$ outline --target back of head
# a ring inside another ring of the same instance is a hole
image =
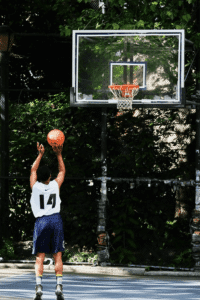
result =
[[[40,166],[37,171],[37,181],[42,182],[44,182],[48,180],[51,174],[51,172],[48,166],[44,165],[45,166]]]

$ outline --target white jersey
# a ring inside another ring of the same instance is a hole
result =
[[[32,191],[31,199],[30,200],[32,211],[35,217],[35,218],[40,217],[46,215],[50,215],[61,212],[60,211],[60,207],[61,201],[59,194],[59,188],[58,183],[54,180],[47,185],[37,181],[33,186]]]

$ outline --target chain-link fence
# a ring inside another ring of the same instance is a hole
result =
[[[32,240],[34,220],[30,206],[31,189],[29,183],[30,169],[37,156],[36,144],[37,140],[45,146],[45,153],[40,164],[47,164],[51,170],[52,179],[56,178],[58,171],[58,164],[55,155],[46,140],[47,133],[54,128],[62,129],[66,138],[63,151],[63,157],[66,169],[66,177],[61,189],[62,208],[61,212],[64,224],[66,248],[65,260],[70,260],[71,256],[84,249],[94,253],[100,249],[105,250],[109,247],[110,261],[117,263],[127,263],[157,265],[168,265],[188,267],[192,266],[190,222],[191,213],[195,205],[195,153],[196,109],[151,109],[141,108],[122,113],[114,109],[109,108],[103,125],[101,108],[71,108],[69,104],[69,90],[62,75],[61,65],[66,71],[69,61],[65,59],[68,45],[57,53],[58,47],[56,37],[48,38],[44,41],[37,36],[38,50],[41,46],[41,58],[35,56],[36,43],[31,39],[21,44],[31,48],[16,50],[11,55],[10,72],[12,87],[9,92],[8,134],[2,131],[5,115],[1,104],[1,139],[4,133],[4,139],[0,146],[1,158],[1,175],[0,179],[1,191],[0,211],[4,221],[4,236],[11,237],[15,242]],[[4,160],[6,149],[3,145],[7,140],[9,148],[9,164]],[[54,69],[48,64],[52,57],[58,57],[60,63],[53,62]],[[50,88],[64,88],[67,92],[53,92]],[[52,74],[60,74],[54,81]],[[34,76],[29,76],[29,71],[34,72]],[[53,56],[48,50],[53,49]],[[30,54],[23,58],[25,52]],[[30,92],[29,86],[34,87]],[[19,90],[15,89],[15,83]],[[106,123],[106,129],[102,129]],[[4,170],[2,173],[2,161]],[[15,43],[20,45],[21,41]],[[50,81],[50,86],[46,84]]]
[[[101,131],[102,127],[101,110],[93,109],[82,109],[77,116],[77,109],[72,110],[68,107],[63,109],[63,116],[68,111],[68,121],[60,120],[60,127],[66,135],[66,143],[63,150],[63,157],[66,168],[66,178],[61,189],[62,208],[61,212],[65,228],[66,260],[85,260],[84,255],[77,256],[77,252],[91,252],[96,253],[99,246],[109,245],[110,261],[117,263],[127,263],[157,265],[181,265],[185,267],[191,266],[192,262],[190,246],[190,236],[189,223],[195,200],[195,186],[194,182],[195,170],[195,109],[191,110],[185,109],[180,110],[136,109],[127,113],[119,113],[115,110],[107,110],[107,131],[106,135],[107,147],[107,175],[106,179],[107,199],[105,211],[100,211],[98,204],[101,200],[102,184],[101,146],[102,140]],[[10,158],[9,181],[9,204],[10,234],[17,240],[31,240],[34,220],[30,207],[30,199],[29,176],[30,168],[36,156],[36,141],[26,142],[24,137],[29,131],[29,136],[35,132],[36,136],[46,149],[42,164],[47,164],[52,171],[52,178],[57,177],[58,169],[56,158],[45,140],[47,132],[45,130],[40,134],[41,126],[47,122],[48,114],[43,116],[43,123],[39,122],[39,113],[31,122],[30,128],[26,123],[23,127],[21,122],[25,121],[22,106],[18,111],[15,106],[15,117],[20,121],[15,123],[14,131],[10,125],[9,136],[9,154]],[[98,225],[100,220],[104,220],[107,236],[107,242],[103,243],[97,239]],[[26,157],[20,156],[23,147],[28,150]],[[38,108],[46,105],[48,101],[40,101]],[[51,100],[55,108],[59,109],[59,104]],[[59,117],[59,112],[54,111],[54,118]],[[31,112],[27,112],[27,120],[31,118]],[[79,119],[82,114],[84,125]],[[13,109],[9,118],[13,118]],[[15,145],[18,140],[18,149]],[[51,105],[48,109],[53,110]]]

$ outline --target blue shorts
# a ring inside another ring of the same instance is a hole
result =
[[[64,245],[64,235],[62,217],[61,219],[60,213],[58,213],[51,215],[47,216],[43,216],[36,219],[34,228],[33,241],[33,249],[32,254],[35,255],[39,252],[40,253],[53,254],[58,252],[62,252],[65,250]]]

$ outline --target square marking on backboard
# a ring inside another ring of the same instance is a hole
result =
[[[136,79],[140,89],[146,89],[146,78],[147,62],[110,62],[110,85],[117,84],[123,85],[124,83],[124,71],[126,71],[127,83],[130,84]]]

